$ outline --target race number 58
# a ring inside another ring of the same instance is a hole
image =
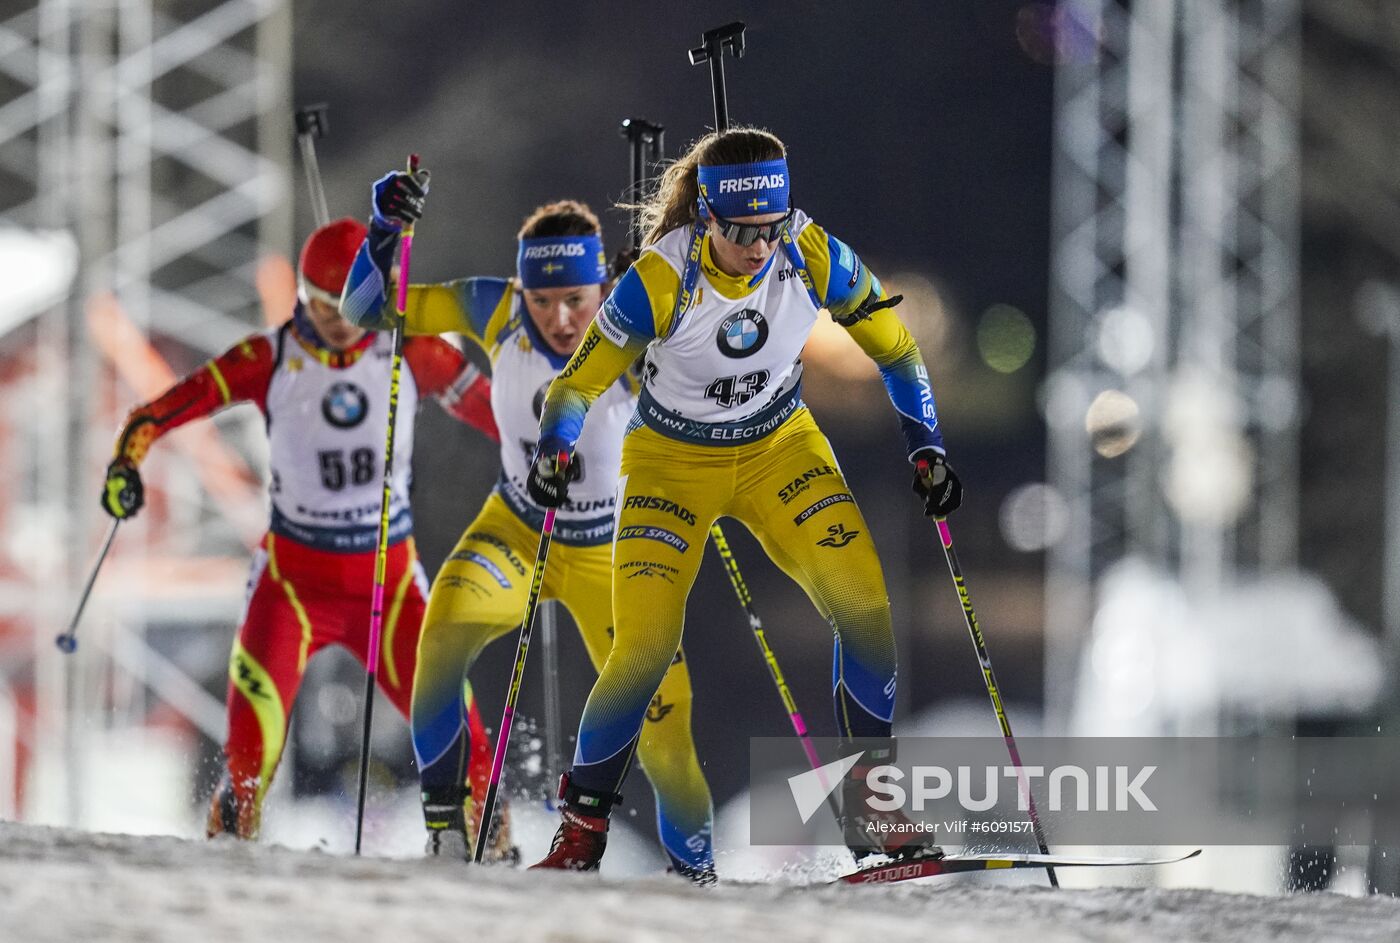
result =
[[[359,485],[367,484],[374,479],[376,466],[374,449],[362,447],[350,452],[348,465],[344,450],[327,450],[318,452],[318,458],[322,484],[326,489],[334,491],[343,490],[348,483]]]

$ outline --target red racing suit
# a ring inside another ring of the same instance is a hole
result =
[[[161,397],[132,411],[117,441],[116,456],[138,465],[158,437],[184,424],[240,402],[254,402],[267,421],[271,450],[271,524],[252,561],[244,614],[230,657],[225,775],[211,805],[208,832],[257,837],[262,800],[279,763],[292,707],[308,660],[326,645],[341,645],[365,662],[380,505],[391,351],[390,334],[371,332],[349,350],[335,352],[322,344],[302,310],[285,326],[250,336],[181,380]],[[434,396],[450,415],[499,441],[490,406],[489,381],[450,344],[433,336],[406,339],[398,405],[390,532],[378,686],[407,719],[428,584],[416,554],[408,496],[415,410],[420,396]],[[489,744],[474,701],[466,718],[485,761],[472,766],[489,769]]]

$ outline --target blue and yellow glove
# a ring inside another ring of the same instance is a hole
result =
[[[412,173],[396,169],[375,182],[372,189],[373,223],[381,229],[397,232],[405,227],[414,225],[422,216],[429,185],[430,176],[428,170],[418,170]]]

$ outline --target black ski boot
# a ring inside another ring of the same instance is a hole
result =
[[[460,793],[460,801],[435,801],[427,794],[423,794],[423,806],[428,836],[425,851],[428,856],[467,861],[473,861],[480,814],[473,801],[471,791],[468,787]],[[518,865],[521,857],[519,849],[511,843],[509,807],[502,801],[497,803],[497,812],[489,841],[483,855],[483,863]]]
[[[427,831],[425,852],[428,856],[447,860],[470,861],[472,856],[472,848],[467,835],[464,807],[460,804],[432,804],[425,802],[423,806]]]
[[[206,830],[206,837],[211,838],[225,834],[237,835],[238,827],[238,809],[228,772],[225,770],[211,798]]]
[[[233,783],[230,772],[225,769],[211,798],[209,813],[206,824],[206,837],[212,839],[224,835],[251,841],[257,837],[260,811],[251,797],[246,796],[241,799]]]

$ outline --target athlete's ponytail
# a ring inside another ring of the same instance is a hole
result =
[[[667,167],[655,189],[638,208],[646,246],[654,244],[670,231],[689,225],[695,220],[698,195],[698,166],[756,163],[786,157],[784,144],[774,134],[757,128],[739,127],[720,132],[713,132],[697,140],[686,153]]]

